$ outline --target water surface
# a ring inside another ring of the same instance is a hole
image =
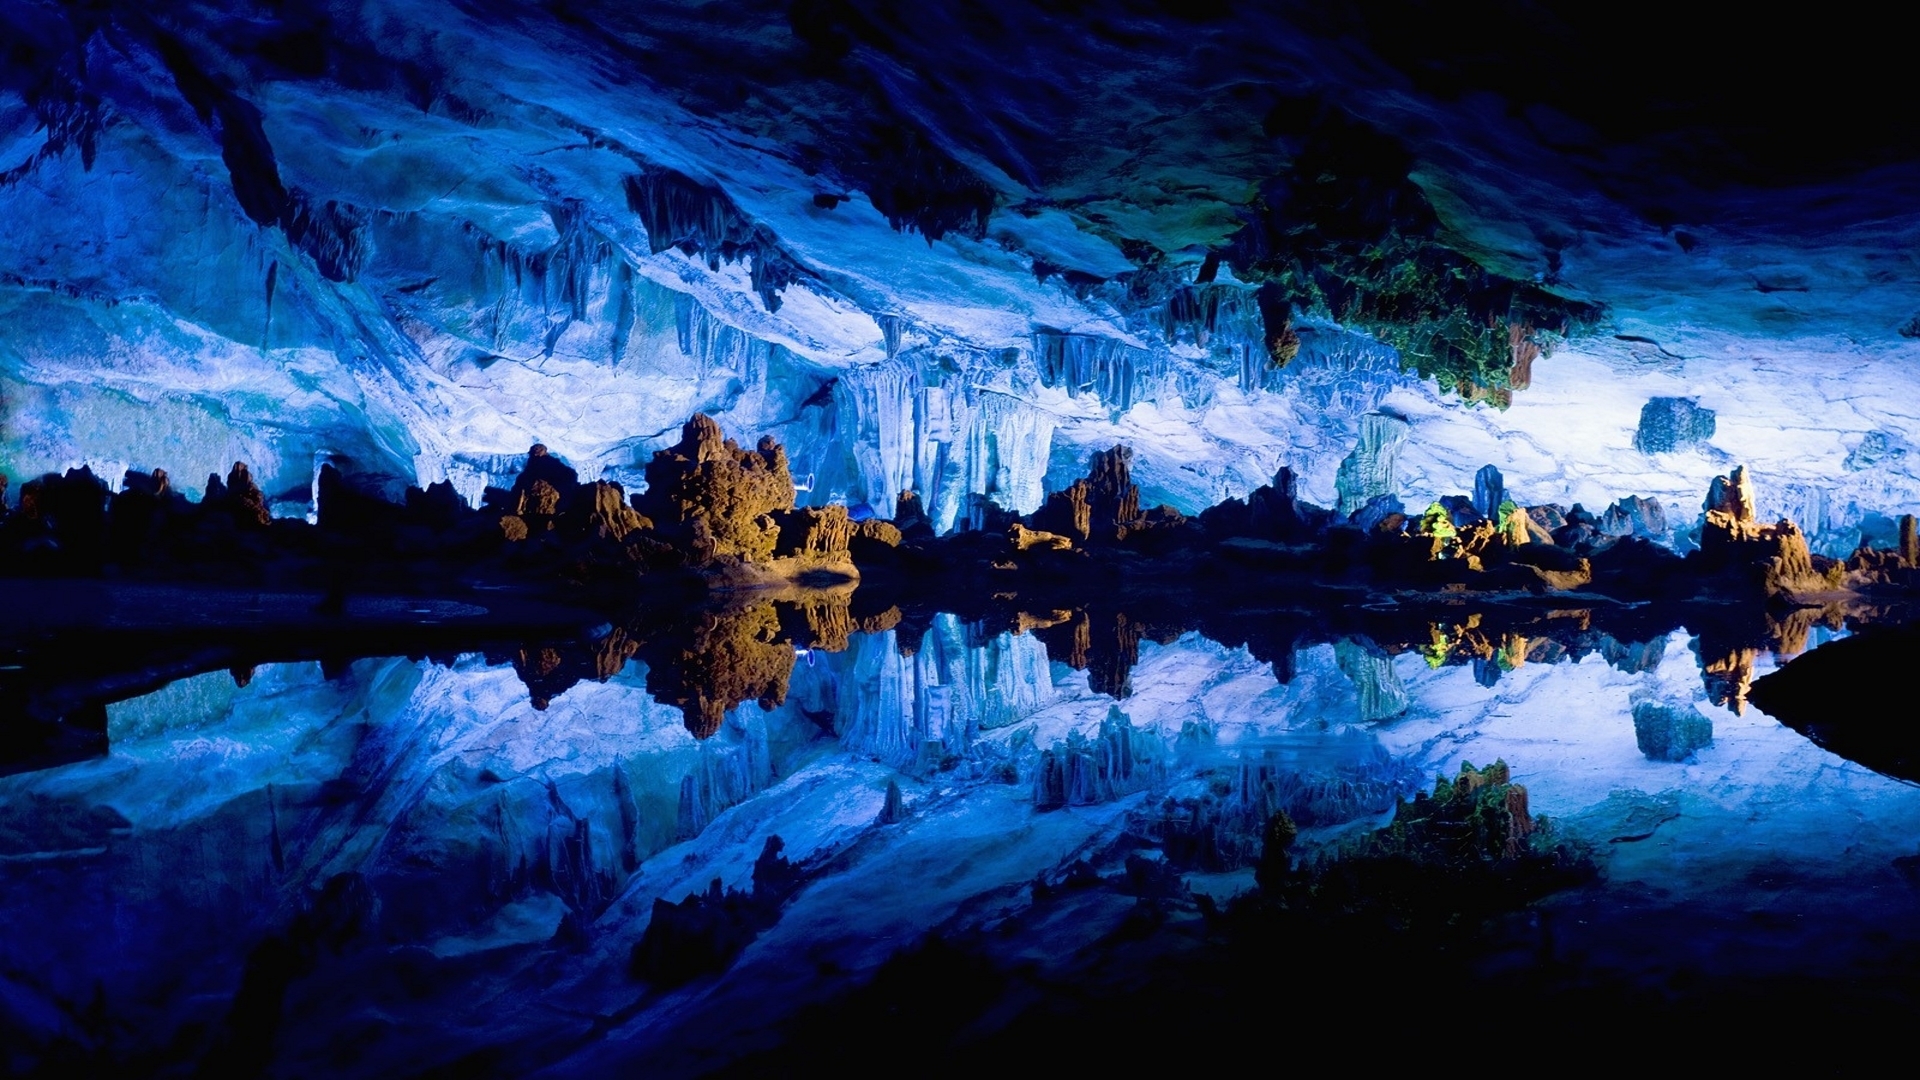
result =
[[[1096,888],[1036,916],[1035,884],[1069,882],[1079,861],[1114,880],[1127,856],[1168,861],[1190,888],[1221,903],[1253,888],[1261,827],[1281,808],[1301,826],[1301,854],[1389,820],[1396,801],[1469,763],[1506,762],[1559,834],[1591,845],[1598,879],[1543,900],[1506,932],[1518,952],[1487,964],[1569,965],[1657,995],[1792,980],[1880,979],[1897,999],[1920,941],[1920,789],[1835,756],[1729,694],[1713,648],[1679,630],[1638,642],[1507,638],[1465,663],[1460,624],[1434,628],[1424,649],[1346,637],[1267,661],[1194,632],[1142,636],[1132,665],[1092,664],[1057,632],[995,633],[943,614],[923,628],[852,634],[843,650],[794,649],[784,702],[726,707],[718,732],[698,739],[686,701],[663,702],[644,658],[532,701],[526,657],[372,658],[326,673],[314,662],[197,675],[109,707],[106,756],[0,777],[0,1015],[16,1070],[102,1060],[130,1072],[189,1072],[199,1066],[404,1076],[442,1065],[480,1074],[592,1074],[617,1066],[691,1075],[793,1038],[796,1009],[856,992],[900,949],[1000,929],[1006,952],[1066,973],[1128,918],[1137,900]],[[660,900],[752,886],[770,837],[792,872],[783,895],[719,972],[666,980],[635,955]],[[1815,626],[1797,647],[1817,647],[1835,634]],[[1760,675],[1779,660],[1764,651],[1747,657]]]

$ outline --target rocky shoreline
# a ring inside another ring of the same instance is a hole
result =
[[[1099,692],[1124,699],[1141,641],[1169,642],[1190,631],[1249,650],[1286,680],[1296,651],[1323,642],[1354,642],[1383,657],[1416,650],[1432,665],[1471,664],[1484,682],[1522,664],[1596,653],[1626,665],[1645,643],[1684,627],[1698,638],[1703,681],[1713,702],[1742,708],[1758,654],[1801,652],[1812,629],[1912,622],[1916,543],[1913,518],[1903,519],[1899,551],[1861,550],[1844,562],[1811,554],[1797,525],[1756,521],[1752,485],[1742,468],[1714,481],[1705,501],[1699,549],[1682,557],[1642,536],[1665,511],[1652,500],[1626,499],[1599,515],[1552,506],[1519,507],[1505,497],[1497,468],[1482,469],[1473,495],[1441,499],[1415,518],[1378,499],[1345,518],[1299,499],[1290,473],[1190,519],[1164,507],[1143,510],[1124,446],[1095,455],[1088,473],[1025,518],[982,504],[970,529],[938,537],[910,492],[890,520],[855,520],[844,506],[798,507],[784,451],[770,439],[744,450],[701,415],[647,465],[648,491],[631,497],[615,482],[580,482],[571,467],[536,445],[516,482],[470,509],[446,484],[412,490],[400,505],[368,495],[330,466],[320,474],[318,522],[272,520],[242,463],[196,504],[171,491],[165,472],[129,473],[117,494],[84,469],[30,482],[0,526],[12,600],[0,629],[10,666],[0,676],[10,768],[104,751],[104,707],[186,674],[306,659],[339,668],[359,656],[481,654],[517,670],[537,710],[580,680],[608,680],[634,658],[647,663],[649,691],[682,709],[690,732],[706,738],[737,703],[783,701],[796,655],[845,649],[852,634],[900,629],[903,644],[942,611],[959,615],[978,637],[1032,632]]]

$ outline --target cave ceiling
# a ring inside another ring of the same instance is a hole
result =
[[[1060,333],[1150,354],[1182,286],[1235,283],[1275,366],[1299,348],[1281,329],[1318,318],[1392,343],[1446,394],[1504,391],[1507,324],[1575,342],[1619,368],[1788,344],[1799,364],[1841,342],[1871,361],[1904,357],[1920,311],[1915,250],[1920,124],[1900,81],[1901,38],[1858,20],[1677,26],[1654,4],[1313,4],[733,2],[38,3],[0,3],[0,297],[12,323],[3,364],[18,381],[5,440],[20,460],[59,466],[91,452],[67,386],[89,379],[143,401],[213,395],[227,428],[182,413],[174,441],[270,458],[265,476],[296,487],[307,454],[333,453],[427,480],[544,438],[583,461],[637,461],[694,409],[735,410],[738,428],[773,431],[826,391],[827,375],[786,385],[742,367],[724,394],[686,373],[642,386],[552,368],[644,355],[647,325],[679,322],[679,341],[733,332],[834,373],[930,349],[949,370],[1032,353]],[[1290,452],[1275,438],[1239,447],[1254,464],[1152,489],[1192,503],[1253,486]],[[1125,390],[1079,439],[1128,437]],[[125,421],[102,418],[109,461],[131,460]],[[1167,454],[1232,425],[1188,420]],[[74,413],[46,432],[28,414]]]

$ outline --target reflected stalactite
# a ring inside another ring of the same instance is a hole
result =
[[[1393,666],[1391,657],[1376,645],[1364,639],[1338,641],[1334,646],[1337,667],[1354,683],[1357,697],[1358,719],[1364,723],[1395,718],[1407,711],[1411,700]]]

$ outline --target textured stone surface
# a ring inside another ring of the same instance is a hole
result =
[[[1705,443],[1716,433],[1716,414],[1714,410],[1701,407],[1696,400],[1684,398],[1653,398],[1643,406],[1633,442],[1634,447],[1644,453],[1661,453],[1684,449]]]
[[[655,454],[646,469],[648,487],[636,506],[665,538],[701,562],[730,555],[750,562],[770,559],[780,540],[780,531],[770,514],[794,507],[794,487],[785,451],[769,437],[753,450],[744,450],[723,435],[717,421],[697,414],[684,425],[680,442]]]
[[[1342,515],[1351,515],[1377,496],[1398,494],[1397,459],[1411,431],[1410,425],[1401,417],[1373,412],[1360,419],[1358,441],[1351,453],[1341,461],[1336,480],[1339,498],[1337,509]]]

